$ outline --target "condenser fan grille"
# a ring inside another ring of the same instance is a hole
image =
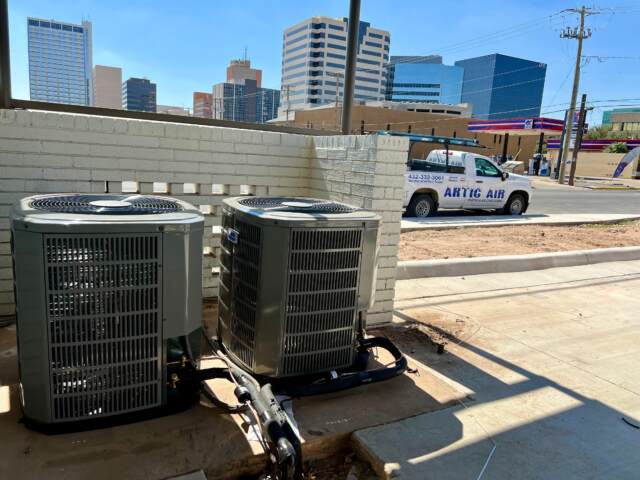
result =
[[[47,234],[44,238],[45,271],[47,316],[49,331],[50,393],[53,405],[53,421],[60,422],[126,413],[161,405],[162,399],[162,275],[161,268],[162,242],[161,234],[103,235],[91,234],[81,235]]]
[[[33,209],[55,213],[123,215],[157,214],[178,212],[184,210],[180,204],[172,200],[159,197],[140,195],[73,195],[58,195],[35,198],[30,205]]]
[[[263,210],[319,214],[335,214],[350,213],[358,210],[351,206],[338,202],[315,199],[291,197],[248,197],[237,201],[244,206]]]

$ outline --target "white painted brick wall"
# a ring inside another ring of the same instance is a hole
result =
[[[52,192],[104,192],[107,184],[110,193],[121,192],[125,181],[144,193],[165,193],[193,204],[205,213],[205,254],[203,262],[203,287],[205,296],[217,296],[217,272],[219,241],[212,228],[220,224],[221,204],[226,195],[240,195],[241,188],[258,195],[293,195],[331,198],[377,211],[383,218],[376,301],[369,322],[390,321],[393,298],[397,245],[399,239],[404,165],[408,145],[405,139],[369,136],[321,137],[104,117],[52,112],[0,110],[0,315],[13,314],[8,211],[14,202],[26,196]]]
[[[408,139],[395,137],[371,136],[335,136],[333,137],[314,137],[315,153],[311,158],[310,191],[313,196],[341,201],[377,212],[382,218],[375,298],[375,302],[368,316],[368,323],[372,324],[391,321],[392,316],[399,237],[403,198],[404,175],[408,145]]]

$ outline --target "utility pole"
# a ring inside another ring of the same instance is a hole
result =
[[[558,179],[559,184],[564,184],[565,164],[565,160],[569,147],[573,125],[573,119],[575,112],[580,79],[580,69],[582,57],[583,40],[591,37],[591,29],[584,29],[585,16],[597,13],[595,10],[583,6],[579,9],[574,8],[565,10],[566,11],[580,14],[580,24],[579,28],[573,28],[567,27],[560,35],[561,38],[577,39],[578,43],[573,85],[570,106],[568,115],[564,125],[564,142],[562,146],[562,156],[560,159],[560,169]]]
[[[351,125],[351,118],[353,99],[358,46],[358,37],[360,21],[360,0],[350,0],[350,4],[348,24],[347,59],[346,58],[345,77],[343,95],[342,122],[342,132],[345,136],[350,133]]]
[[[290,86],[289,84],[282,86],[285,90],[286,106],[286,126],[289,126],[289,122],[290,102]]]
[[[583,134],[587,111],[586,106],[586,101],[587,95],[583,93],[581,100],[580,114],[579,119],[574,147],[572,153],[572,161],[570,169],[569,182],[567,183],[571,186],[574,186],[575,176],[577,166],[578,154],[581,146]]]
[[[11,108],[11,86],[10,63],[9,34],[8,15],[8,4],[7,0],[0,0],[0,108]]]
[[[338,114],[339,110],[338,108],[339,96],[339,79],[338,74],[335,75],[336,81],[335,104],[336,125],[336,130],[337,130],[339,123],[340,119]]]
[[[340,78],[344,78],[344,74],[339,72],[330,72],[326,75],[336,78],[335,103],[335,116],[336,120],[335,121],[336,129],[337,131],[340,127],[339,104],[339,86]]]
[[[556,161],[553,170],[554,179],[558,179],[559,177],[560,164],[561,164],[563,156],[564,141],[566,134],[566,130],[564,127],[566,125],[569,113],[569,111],[565,110],[563,129],[560,140],[559,144],[559,148]]]

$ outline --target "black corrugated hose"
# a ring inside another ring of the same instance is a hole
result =
[[[406,359],[400,350],[388,339],[383,337],[359,338],[357,371],[348,371],[334,372],[332,376],[318,379],[303,378],[279,380],[272,385],[268,383],[260,387],[260,383],[252,376],[233,363],[227,358],[218,342],[204,335],[210,346],[217,356],[225,361],[228,368],[213,368],[198,371],[187,337],[179,337],[183,350],[196,371],[197,379],[202,382],[207,379],[224,377],[233,380],[237,385],[234,392],[240,404],[230,405],[222,401],[204,387],[200,390],[217,406],[231,413],[246,410],[251,406],[273,451],[277,466],[276,478],[281,480],[302,479],[302,460],[300,439],[294,430],[287,415],[274,396],[274,392],[294,397],[324,394],[354,388],[361,385],[390,379],[403,373],[407,367]],[[363,370],[366,366],[370,350],[377,347],[386,350],[395,358],[393,365],[371,370]]]
[[[331,393],[356,387],[365,384],[387,380],[403,373],[407,367],[406,359],[400,350],[388,339],[384,337],[360,338],[358,350],[362,353],[368,353],[373,348],[377,347],[388,351],[394,357],[394,365],[373,370],[353,371],[346,371],[339,373],[334,377],[327,378],[311,383],[303,384],[299,379],[287,380],[280,380],[274,384],[274,391],[294,397],[307,396]]]

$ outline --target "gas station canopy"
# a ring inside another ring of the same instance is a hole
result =
[[[533,118],[519,118],[486,120],[477,120],[469,122],[467,129],[470,132],[479,133],[498,134],[502,135],[506,134],[519,135],[538,135],[542,134],[550,136],[561,136],[565,121],[556,119],[539,117]]]

